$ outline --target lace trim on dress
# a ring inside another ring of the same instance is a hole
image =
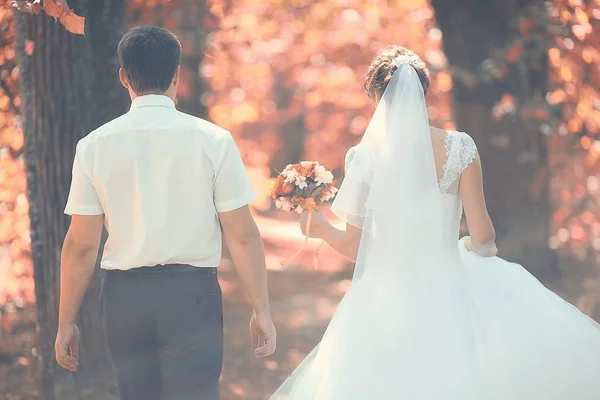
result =
[[[455,131],[446,136],[445,144],[447,159],[443,167],[443,176],[439,183],[440,193],[444,195],[454,195],[458,193],[459,179],[462,173],[475,159],[477,155],[477,148],[472,138],[464,132],[459,132]]]
[[[460,153],[462,162],[461,164],[462,168],[460,172],[461,173],[477,158],[478,152],[476,145],[473,139],[467,134],[463,132],[463,137],[461,145],[461,149]]]
[[[459,136],[454,132],[448,134],[445,139],[445,146],[447,159],[442,168],[443,174],[439,184],[440,194],[450,194],[449,189],[456,180],[459,161],[456,143],[455,139]]]

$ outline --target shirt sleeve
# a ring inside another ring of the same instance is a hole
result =
[[[69,195],[64,213],[68,215],[100,215],[105,214],[95,188],[88,173],[83,166],[82,153],[80,143],[77,146],[72,172],[72,180]]]
[[[223,142],[221,162],[215,173],[214,188],[214,202],[217,212],[226,212],[238,209],[249,204],[256,199],[256,194],[253,188],[239,152],[231,135],[227,135]]]

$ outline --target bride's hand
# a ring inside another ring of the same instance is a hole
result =
[[[464,242],[464,245],[467,250],[475,253],[483,257],[493,257],[497,255],[498,249],[495,243],[490,244],[492,245],[487,245],[482,248],[479,248],[473,245],[471,238],[467,237]]]
[[[310,227],[309,237],[314,238],[323,238],[324,230],[330,225],[322,211],[313,211],[312,215]],[[305,210],[301,215],[299,222],[301,230],[303,235],[307,236],[307,222],[309,213]]]

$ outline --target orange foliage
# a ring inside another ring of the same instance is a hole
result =
[[[600,176],[600,89],[600,2],[561,1],[555,0],[550,13],[555,33],[554,42],[548,52],[552,87],[547,96],[548,102],[559,109],[557,121],[550,121],[558,135],[554,138],[551,165],[558,166],[552,178],[553,234],[549,241],[551,247],[570,253],[582,261],[587,259],[600,263],[600,188],[598,176]],[[574,151],[565,151],[565,148],[574,148]]]
[[[286,135],[302,135],[304,146],[302,158],[318,160],[330,169],[339,171],[346,150],[359,140],[373,111],[373,103],[366,95],[362,85],[367,66],[379,49],[389,44],[402,44],[414,50],[428,61],[434,72],[429,97],[433,125],[452,127],[452,116],[448,105],[452,79],[445,69],[446,61],[441,49],[441,32],[434,26],[433,11],[426,0],[416,0],[393,3],[360,1],[342,2],[292,2],[285,8],[274,2],[242,0],[234,2],[215,0],[210,3],[210,11],[219,20],[219,26],[210,38],[207,59],[200,71],[212,88],[212,93],[205,98],[211,120],[231,130],[238,140],[250,168],[261,170],[264,176],[270,176],[273,159],[283,147]],[[296,119],[302,121],[300,128],[287,123]]]
[[[341,2],[316,2],[290,1],[286,6],[265,0],[209,1],[210,15],[190,26],[189,17],[200,3],[190,0],[132,0],[129,11],[136,23],[161,23],[178,34],[184,47],[184,56],[207,54],[203,65],[183,65],[181,96],[200,95],[192,89],[199,73],[210,87],[200,98],[209,110],[209,118],[232,131],[248,165],[251,178],[262,195],[254,206],[261,211],[269,208],[273,160],[282,150],[289,136],[302,135],[304,150],[302,158],[318,160],[339,174],[345,151],[359,140],[367,125],[373,106],[361,87],[366,66],[380,48],[391,43],[406,45],[420,54],[432,66],[433,76],[429,97],[429,110],[434,126],[453,127],[449,95],[453,84],[441,46],[442,34],[435,24],[433,12],[427,0],[413,0],[387,3],[356,0]],[[552,87],[546,98],[548,105],[528,104],[517,111],[541,122],[544,133],[558,133],[552,140],[551,165],[567,165],[553,173],[554,232],[548,243],[554,248],[571,252],[581,258],[588,257],[590,247],[600,254],[600,173],[600,103],[598,89],[600,82],[600,3],[554,0],[549,31],[553,44],[548,52]],[[15,110],[20,103],[19,97],[0,90],[0,305],[8,299],[32,300],[33,296],[32,272],[29,258],[28,219],[22,151],[24,135],[16,126]],[[0,71],[3,84],[14,94],[18,75],[12,41],[13,24],[10,10],[0,7],[0,27],[3,43],[0,53]],[[535,24],[524,18],[519,24],[522,37],[506,49],[504,59],[516,63],[528,53],[522,39],[531,37]],[[519,106],[511,96],[504,96],[494,109],[496,117],[516,112]],[[194,38],[200,25],[215,32],[208,35],[207,49]],[[575,137],[579,152],[564,152],[565,137]],[[27,52],[35,50],[35,43],[26,43]],[[463,74],[467,83],[477,77]],[[261,228],[269,239],[266,221]]]
[[[14,23],[10,9],[0,8],[0,31],[4,46],[0,48],[0,77],[2,81],[2,90],[0,90],[0,305],[12,300],[18,304],[33,301],[34,297],[30,248],[28,206],[23,158],[21,154],[24,145],[22,132],[17,128],[18,116],[14,115],[18,112],[19,98],[17,94],[17,82],[19,70],[16,64],[14,48]]]

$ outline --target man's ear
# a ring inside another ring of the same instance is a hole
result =
[[[125,88],[129,90],[130,88],[130,86],[125,75],[125,73],[121,67],[119,70],[119,78],[121,83]]]
[[[177,87],[179,83],[180,75],[181,66],[179,64],[174,75],[172,83],[175,86],[173,87]]]

